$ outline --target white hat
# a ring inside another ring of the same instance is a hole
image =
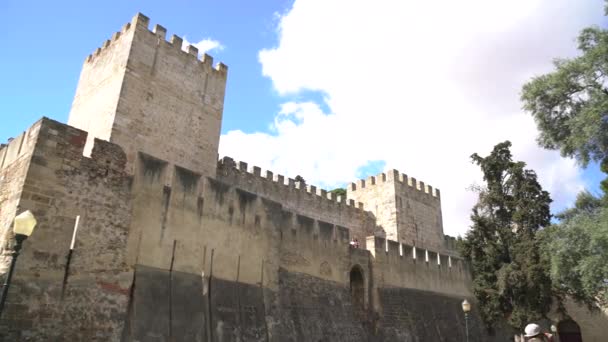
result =
[[[534,323],[530,323],[532,324],[528,324],[525,328],[525,337],[533,337],[538,335],[541,334],[541,329],[539,325]]]

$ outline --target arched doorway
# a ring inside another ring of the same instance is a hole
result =
[[[576,322],[570,319],[563,321],[559,322],[557,326],[557,330],[560,342],[582,342],[582,336],[580,330],[580,328]]]
[[[364,311],[365,301],[365,286],[363,272],[361,268],[357,265],[352,268],[350,272],[350,290],[354,309],[357,311],[362,312]]]

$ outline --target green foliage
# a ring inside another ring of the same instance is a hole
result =
[[[305,180],[302,176],[298,175],[294,178],[295,183],[296,182],[298,182],[302,184],[302,185],[306,185],[306,181]]]
[[[595,27],[591,27],[583,30],[578,38],[578,45],[581,55],[572,59],[559,59],[554,62],[556,70],[551,73],[536,77],[523,86],[522,97],[524,109],[530,112],[536,121],[540,133],[538,140],[540,146],[551,149],[559,149],[562,155],[576,158],[585,167],[591,160],[599,162],[603,172],[608,173],[608,90],[606,86],[608,79],[608,31]],[[602,190],[608,195],[608,179],[602,182]]]
[[[551,284],[548,267],[541,260],[540,244],[536,237],[537,230],[550,224],[550,214],[549,207],[551,200],[548,193],[541,188],[534,171],[525,169],[525,162],[513,162],[510,150],[511,143],[507,141],[495,146],[491,154],[485,158],[473,153],[471,158],[481,169],[484,175],[485,186],[480,187],[478,203],[473,208],[471,217],[473,224],[461,245],[461,254],[471,263],[473,278],[473,291],[479,303],[479,310],[484,321],[489,328],[506,319],[511,326],[520,330],[529,322],[543,317],[550,310],[551,300]]]
[[[338,196],[343,196],[343,198],[346,198],[346,189],[344,188],[337,188],[330,191],[328,192],[333,193],[334,193]]]
[[[532,114],[540,132],[538,141],[541,146],[551,149],[559,149],[562,155],[576,158],[584,167],[591,161],[599,161],[602,172],[608,173],[608,31],[594,26],[583,30],[578,38],[578,48],[581,53],[577,58],[556,60],[554,72],[534,78],[523,87],[522,96],[524,108]],[[561,300],[565,295],[593,307],[597,305],[608,305],[608,200],[608,178],[601,182],[603,200],[587,192],[579,193],[574,207],[555,216],[562,221],[539,232],[538,236],[542,244],[543,257],[550,266],[550,273],[555,297]],[[608,1],[606,1],[604,14],[608,15]]]
[[[552,149],[559,149],[564,156],[574,157],[584,166],[590,161],[598,161],[603,172],[608,173],[608,82],[608,31],[595,27],[583,29],[578,39],[578,45],[581,55],[572,59],[556,60],[554,72],[534,78],[523,87],[522,98],[526,110],[530,111],[537,123],[540,133],[538,140],[541,146]],[[561,222],[541,232],[542,248],[550,266],[550,274],[559,298],[566,295],[591,306],[596,303],[607,304],[608,268],[608,208],[601,206],[608,203],[608,178],[600,184],[604,194],[604,202],[587,192],[579,193],[574,207],[557,215]],[[608,3],[606,9],[608,15]]]
[[[592,213],[596,210],[602,206],[602,200],[594,196],[588,191],[581,191],[577,196],[574,207],[565,210],[559,214],[555,215],[558,219],[562,220],[566,220],[574,217],[578,215],[588,213],[588,214]]]
[[[550,265],[550,274],[555,288],[560,297],[568,296],[591,307],[598,304],[606,306],[608,302],[608,209],[599,205],[601,201],[584,191],[577,198],[575,207],[560,214],[561,222],[546,229],[540,233],[544,253]]]

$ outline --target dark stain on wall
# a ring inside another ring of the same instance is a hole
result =
[[[229,205],[228,212],[228,219],[229,225],[232,225],[234,216],[234,207],[230,206]]]
[[[303,215],[296,215],[296,220],[298,225],[300,229],[299,230],[306,234],[310,236],[313,235],[314,231],[314,219],[311,218]]]
[[[212,314],[211,328],[213,332],[214,341],[265,341],[267,335],[262,292],[257,286],[212,278],[211,306]]]
[[[394,251],[394,255],[398,255],[399,253],[399,243],[395,241],[390,240],[386,240],[388,244],[388,248],[390,251]]]
[[[164,233],[166,229],[168,214],[171,195],[171,188],[167,186],[163,186],[162,203],[161,224],[161,231],[160,238],[161,242],[164,237]]]
[[[348,228],[336,225],[336,234],[339,241],[340,242],[348,242],[350,239],[350,232]]]
[[[456,342],[465,341],[465,324],[461,306],[462,299],[418,290],[395,288],[379,288],[381,312],[376,313],[367,309],[355,310],[349,285],[326,280],[300,273],[290,272],[280,267],[278,271],[279,289],[277,293],[259,286],[212,278],[208,294],[203,292],[203,278],[199,275],[175,272],[137,265],[131,307],[131,314],[126,325],[130,330],[124,334],[124,341],[207,341],[208,336],[213,341],[250,341],[353,342],[357,341],[378,342],[424,342],[429,341]],[[488,336],[476,312],[472,312],[469,321],[469,338],[470,342],[495,341],[508,341],[504,339]],[[206,307],[210,310],[208,318]]]
[[[321,221],[318,221],[319,229],[319,234],[321,238],[321,240],[330,241],[332,240],[333,236],[333,224]]]
[[[256,194],[237,188],[235,190],[238,196],[239,202],[239,208],[241,211],[245,211],[247,207],[248,206],[255,202],[258,196]]]
[[[169,283],[169,271],[155,268],[138,265],[135,271],[136,282],[137,286],[134,290],[132,307],[133,313],[132,320],[129,324],[131,328],[130,337],[129,341],[142,340],[168,340],[169,336],[169,296],[170,292]]]
[[[284,230],[292,229],[292,231],[295,227],[293,225],[293,213],[289,211],[283,210],[282,209],[281,218],[281,229]]]
[[[143,179],[150,183],[157,182],[160,178],[164,169],[168,163],[141,152],[139,152],[139,158],[142,169]]]
[[[207,181],[212,191],[215,195],[215,201],[220,205],[224,204],[224,198],[227,192],[229,192],[231,188],[230,186],[224,183],[218,181],[212,178],[207,177]]]
[[[190,194],[195,192],[197,187],[198,181],[200,179],[200,175],[191,171],[178,166],[176,166],[175,169],[177,178],[181,186],[183,191]]]
[[[206,302],[206,298],[203,294],[202,285],[202,276],[179,272],[172,272],[147,266],[137,265],[131,306],[132,312],[126,325],[130,329],[122,336],[128,341],[205,341],[206,328],[204,309]]]
[[[174,341],[204,341],[205,337],[205,329],[206,325],[204,311],[207,299],[203,294],[203,278],[199,275],[173,271],[172,278],[172,286],[171,290],[172,302],[171,310],[172,314],[172,318],[171,322],[172,326],[172,337]]]
[[[282,224],[283,216],[283,211],[282,206],[280,203],[262,197],[261,200],[266,216],[267,221],[271,222],[274,228],[280,228]]]
[[[203,217],[204,202],[204,198],[201,196],[200,195],[197,199],[197,213],[199,221],[201,221]]]
[[[279,281],[281,285],[279,292],[279,304],[277,318],[280,323],[273,332],[273,341],[368,341],[368,333],[365,327],[365,321],[355,317],[349,290],[347,285],[324,280],[303,274],[289,272],[283,269],[279,269]]]
[[[459,342],[465,340],[465,323],[461,305],[462,299],[418,290],[398,288],[384,288],[379,290],[380,301],[383,309],[380,321],[379,338],[384,341],[450,341]],[[482,323],[476,314],[472,313],[469,318],[469,342],[492,341],[493,337],[487,335]]]
[[[241,215],[240,220],[240,224],[245,225],[246,214],[247,208],[252,206],[255,202],[258,196],[257,195],[243,190],[238,188],[235,189],[238,197],[239,206],[239,210]]]

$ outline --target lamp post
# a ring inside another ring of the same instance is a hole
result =
[[[465,325],[466,341],[469,342],[468,320],[468,315],[471,309],[471,306],[469,302],[465,299],[462,303],[462,309],[464,313],[465,319]]]
[[[17,258],[21,249],[23,241],[27,239],[32,233],[37,222],[33,214],[28,210],[15,217],[14,222],[13,231],[15,235],[15,240],[16,242],[12,254],[12,258],[10,267],[4,283],[0,300],[0,316],[2,315],[3,309],[5,303]]]

